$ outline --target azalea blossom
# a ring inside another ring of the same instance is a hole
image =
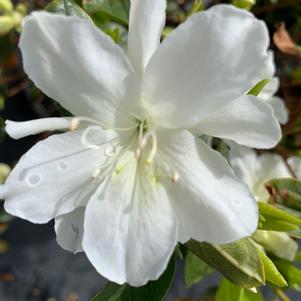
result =
[[[254,196],[258,201],[267,202],[269,197],[264,185],[264,184],[270,180],[278,178],[291,178],[292,176],[283,159],[278,154],[265,153],[259,156],[257,155],[255,151],[249,148],[230,143],[230,159],[231,165],[239,178],[243,180],[249,187]],[[298,245],[287,233],[272,231],[257,230],[253,235],[253,239],[265,247],[265,249],[273,253],[277,256],[289,260],[293,260],[298,249]]]
[[[257,201],[268,202],[269,195],[264,186],[264,184],[270,180],[278,178],[291,178],[292,175],[281,156],[274,154],[266,152],[258,156],[255,151],[250,148],[238,145],[234,143],[228,142],[230,148],[229,157],[230,163],[235,172],[239,178],[243,180],[248,186],[255,197]]]
[[[252,234],[256,229],[258,218],[257,205],[247,186],[238,179],[225,159],[197,137],[205,135],[229,139],[251,147],[271,148],[281,139],[280,127],[270,107],[258,98],[244,93],[262,79],[273,77],[265,72],[272,59],[268,52],[269,38],[266,25],[249,13],[226,5],[219,5],[191,17],[176,29],[160,44],[160,39],[165,20],[166,2],[161,0],[131,0],[127,54],[108,37],[87,20],[42,12],[35,12],[25,19],[20,44],[25,70],[36,86],[72,113],[74,118],[49,118],[18,123],[8,120],[6,130],[11,137],[18,138],[50,130],[67,130],[66,133],[53,135],[35,145],[18,163],[1,189],[1,195],[5,200],[5,208],[10,213],[35,223],[45,223],[54,218],[58,242],[64,248],[73,252],[84,251],[98,272],[114,282],[138,286],[158,277],[164,271],[178,241],[185,242],[191,238],[212,243],[227,243]]]
[[[281,124],[286,124],[288,120],[288,111],[284,102],[282,98],[275,96],[276,93],[279,89],[280,84],[279,83],[279,78],[277,77],[273,77],[270,81],[262,90],[259,95],[260,98],[270,105],[273,109],[275,115],[278,120]]]

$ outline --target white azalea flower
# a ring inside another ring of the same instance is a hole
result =
[[[293,177],[281,157],[275,154],[265,153],[259,156],[252,149],[234,144],[235,143],[229,143],[231,148],[230,153],[230,163],[239,178],[243,180],[249,187],[251,191],[258,201],[267,202],[269,196],[264,186],[267,181],[277,178],[288,178]],[[253,239],[265,247],[265,249],[273,253],[277,256],[289,260],[293,260],[298,249],[298,244],[286,233],[271,231],[267,231],[257,230],[253,235]]]
[[[273,78],[263,89],[258,96],[262,99],[272,107],[275,115],[278,120],[281,124],[286,124],[288,120],[288,111],[284,102],[283,99],[275,95],[278,90],[280,85],[278,77],[273,77]]]
[[[47,130],[70,129],[74,131],[52,136],[36,145],[16,165],[2,190],[6,210],[12,214],[36,223],[45,223],[54,218],[58,241],[65,249],[75,252],[83,250],[99,273],[113,281],[138,286],[158,277],[166,267],[177,241],[184,242],[191,238],[212,243],[227,243],[249,235],[256,229],[258,216],[256,203],[245,184],[239,181],[224,158],[197,138],[201,134],[231,139],[239,143],[254,147],[272,148],[280,139],[280,129],[270,107],[255,97],[243,93],[263,78],[270,77],[265,71],[272,58],[267,53],[269,39],[266,27],[251,14],[227,5],[220,5],[191,17],[160,44],[161,33],[165,19],[165,0],[131,0],[128,56],[111,39],[85,20],[37,11],[25,19],[20,43],[25,71],[40,89],[78,117],[45,119],[19,123],[7,121],[7,132],[15,139]]]
[[[285,163],[283,159],[279,155],[270,153],[263,153],[262,155],[258,156],[255,151],[247,147],[237,145],[236,143],[227,142],[230,147],[230,151],[229,155],[230,163],[235,172],[237,176],[247,184],[250,189],[252,193],[258,201],[267,202],[269,197],[269,195],[264,186],[264,184],[270,180],[278,178],[291,178],[292,176]]]

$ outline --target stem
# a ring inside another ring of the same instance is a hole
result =
[[[288,297],[287,297],[285,293],[280,289],[276,289],[275,292],[282,301],[293,301]]]

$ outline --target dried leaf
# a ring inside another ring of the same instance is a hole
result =
[[[284,22],[282,22],[277,28],[277,29],[273,36],[273,40],[278,49],[282,52],[288,54],[301,57],[301,51],[300,47],[296,45],[290,36],[287,30]]]

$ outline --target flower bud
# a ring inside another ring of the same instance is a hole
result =
[[[0,34],[5,34],[10,31],[10,30],[14,28],[15,22],[15,20],[13,16],[9,16],[4,15],[6,16],[0,16]]]
[[[27,13],[27,8],[24,4],[20,3],[22,4],[18,4],[15,9],[15,12],[19,13],[22,17],[26,15]]]
[[[4,14],[11,13],[13,10],[13,5],[11,1],[9,0],[0,0],[0,12],[1,10]]]

